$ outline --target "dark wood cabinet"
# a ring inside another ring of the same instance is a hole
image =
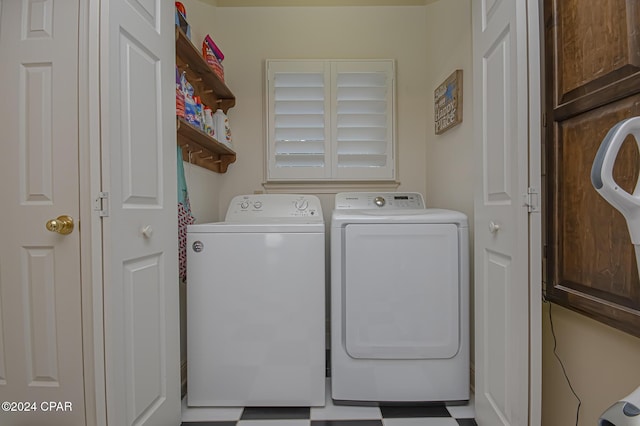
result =
[[[546,297],[550,300],[640,337],[640,284],[634,251],[624,218],[595,191],[591,184],[590,173],[595,154],[608,130],[621,119],[640,115],[640,3],[636,0],[544,0],[545,44],[545,142],[546,178],[545,193]],[[640,157],[635,141],[630,136],[624,143],[614,168],[614,179],[628,192],[633,192],[639,171]]]

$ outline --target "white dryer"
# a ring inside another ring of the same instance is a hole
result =
[[[419,193],[339,193],[336,197],[331,226],[331,398],[338,403],[405,403],[468,401],[470,392],[469,347],[469,253],[467,217],[460,212],[438,209],[425,209],[422,197]]]
[[[235,197],[230,204],[224,222],[188,226],[187,301],[187,356],[188,364],[187,401],[189,406],[323,406],[325,402],[325,239],[323,215],[318,197],[305,195],[248,195]]]

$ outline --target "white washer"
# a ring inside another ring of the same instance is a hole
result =
[[[324,406],[325,399],[325,237],[322,211],[318,197],[305,195],[249,195],[234,197],[228,209],[225,222],[188,226],[187,301],[187,347],[188,371],[187,394],[188,406]]]
[[[419,193],[338,193],[336,197],[331,226],[331,377],[332,399],[339,403],[431,402],[464,401],[469,399],[470,376],[469,363],[469,252],[467,217],[460,212],[438,209],[425,209],[422,197]]]

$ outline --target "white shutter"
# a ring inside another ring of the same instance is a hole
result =
[[[269,179],[325,179],[329,177],[330,169],[329,146],[328,106],[330,89],[328,82],[327,67],[323,61],[286,62],[277,61],[268,63],[268,126]]]
[[[391,180],[395,178],[394,155],[394,62],[390,60],[358,61],[338,61],[314,60],[289,61],[269,60],[267,64],[267,150],[267,180]]]
[[[394,65],[392,60],[380,61],[336,62],[332,64],[332,87],[334,88],[332,102],[332,117],[334,124],[332,135],[335,155],[333,167],[333,176],[340,180],[389,179],[394,179],[393,134]]]

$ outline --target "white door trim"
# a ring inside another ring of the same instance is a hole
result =
[[[80,0],[79,29],[79,71],[78,75],[79,95],[79,164],[80,188],[81,260],[83,339],[86,418],[86,426],[106,426],[106,408],[103,323],[103,275],[101,218],[94,210],[96,196],[101,191],[100,126],[99,31],[100,1]]]
[[[538,191],[537,201],[538,209],[529,214],[529,289],[530,293],[529,308],[529,343],[530,347],[529,372],[529,426],[537,426],[541,425],[542,359],[542,219],[542,214],[540,207],[542,198],[541,167],[541,143],[542,139],[541,98],[541,53],[540,36],[543,30],[542,16],[542,0],[527,0],[527,36],[529,71],[528,75],[529,129],[529,187],[534,188]]]

